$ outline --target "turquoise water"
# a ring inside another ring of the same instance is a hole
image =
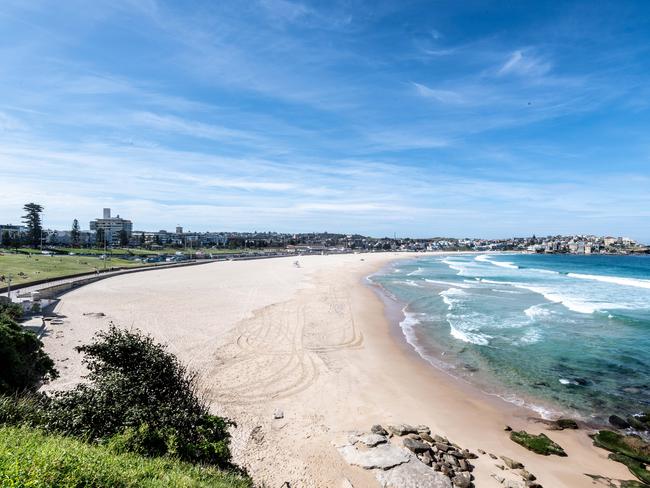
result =
[[[399,262],[370,279],[383,287],[403,308],[404,318],[400,324],[407,339],[425,359],[455,375],[476,383],[487,392],[497,394],[508,400],[534,408],[544,415],[569,414],[600,421],[612,414],[627,415],[650,409],[650,256],[600,256],[499,254],[455,254],[423,258],[408,262]]]

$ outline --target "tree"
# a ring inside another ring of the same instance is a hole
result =
[[[22,218],[28,229],[27,235],[28,239],[28,244],[34,247],[41,245],[42,231],[41,214],[44,208],[40,205],[35,203],[27,203],[23,208],[26,213]]]
[[[2,234],[0,242],[1,247],[10,247],[12,242],[11,236],[9,232],[10,231],[5,230]]]
[[[79,224],[77,219],[74,219],[73,222],[71,232],[71,243],[73,247],[79,247],[80,243],[80,235],[81,237],[80,231]]]
[[[97,247],[103,247],[105,243],[105,229],[101,228],[98,228],[96,232],[96,239],[95,239]]]
[[[129,238],[128,233],[123,228],[119,233],[120,246],[122,247],[126,247],[129,243]]]

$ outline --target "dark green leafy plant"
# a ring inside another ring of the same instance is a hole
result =
[[[84,362],[89,369],[88,382],[79,385],[73,390],[54,393],[46,412],[46,430],[110,445],[116,452],[130,451],[150,456],[171,455],[188,461],[206,463],[224,467],[229,466],[230,455],[228,426],[235,425],[229,420],[209,414],[208,406],[198,395],[196,375],[191,372],[161,345],[154,342],[152,338],[137,331],[133,332],[112,327],[97,334],[93,343],[76,349],[85,354]]]
[[[17,313],[15,307],[5,306],[0,310],[0,394],[9,395],[17,393],[35,391],[41,383],[57,377],[58,375],[52,360],[43,350],[43,344],[34,333],[23,329],[14,319]]]

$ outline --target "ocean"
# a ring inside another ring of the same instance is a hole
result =
[[[430,256],[397,263],[368,278],[383,289],[404,314],[400,326],[407,340],[426,361],[452,375],[473,383],[486,392],[535,410],[544,417],[567,415],[598,423],[603,422],[612,414],[626,416],[650,410],[650,256],[580,255],[456,254]]]

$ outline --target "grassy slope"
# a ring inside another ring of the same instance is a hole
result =
[[[104,447],[92,446],[70,438],[45,435],[34,429],[10,427],[0,427],[0,486],[17,487],[55,486],[65,488],[84,486],[102,487],[145,487],[152,488],[173,486],[180,487],[249,488],[253,485],[249,480],[214,469],[161,458],[146,458],[132,454],[114,454]]]
[[[104,261],[96,257],[80,256],[56,256],[34,255],[30,256],[19,254],[12,254],[2,253],[0,257],[0,275],[12,275],[12,284],[19,284],[37,280],[57,277],[86,272],[93,272],[96,268],[101,270],[104,266]],[[106,261],[106,267],[125,267],[142,266],[143,263],[115,258]],[[3,287],[7,282],[0,282]],[[20,276],[20,271],[26,275]]]

